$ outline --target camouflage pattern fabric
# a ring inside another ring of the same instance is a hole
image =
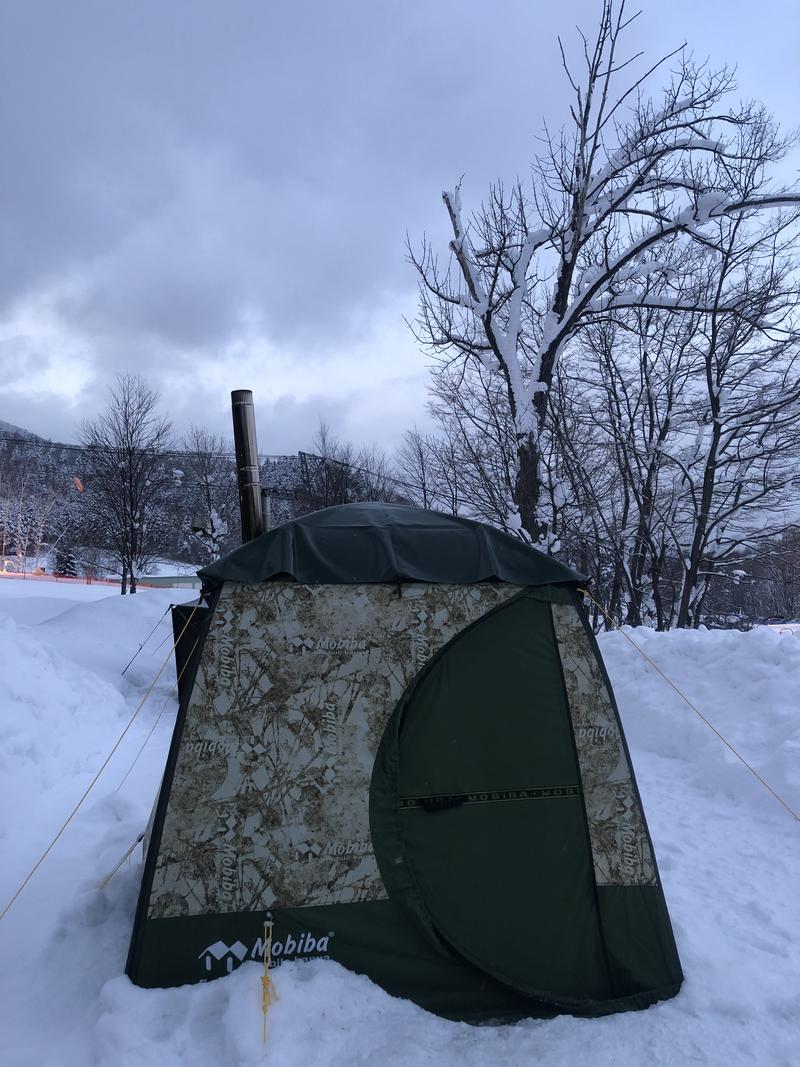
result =
[[[599,665],[576,610],[570,606],[553,603],[551,607],[562,666],[579,762],[597,885],[653,885],[657,884],[655,864],[631,770],[610,696]]]
[[[188,707],[153,880],[148,917],[158,918],[373,900],[386,897],[372,850],[369,829],[369,784],[376,752],[387,722],[405,688],[431,656],[468,624],[520,591],[505,582],[470,585],[405,584],[315,585],[273,582],[256,585],[225,582],[215,610]]]

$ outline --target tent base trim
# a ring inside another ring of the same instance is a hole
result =
[[[265,919],[273,919],[273,967],[288,962],[330,959],[373,980],[391,995],[408,999],[424,1009],[449,1019],[474,1023],[510,1022],[528,1018],[550,1018],[562,1013],[588,1017],[644,1008],[678,993],[679,983],[606,1001],[556,1002],[521,992],[499,982],[431,936],[400,906],[387,899],[347,904],[214,914],[147,920],[139,938],[134,962],[126,971],[134,984],[148,988],[171,987],[224,977],[245,962],[263,963]]]

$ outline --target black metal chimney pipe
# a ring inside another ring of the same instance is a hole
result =
[[[253,395],[252,390],[234,390],[231,394],[233,429],[243,544],[263,533],[262,506]]]

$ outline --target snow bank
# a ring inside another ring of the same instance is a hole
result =
[[[33,578],[12,578],[0,575],[0,616],[8,616],[23,624],[34,625],[60,614],[81,603],[109,596],[116,591],[101,584],[88,585],[84,583]]]
[[[281,1000],[271,1009],[269,1043],[261,1041],[260,967],[250,963],[227,978],[177,990],[139,990],[122,975],[139,879],[138,863],[130,860],[102,891],[98,885],[142,829],[156,793],[174,716],[170,667],[86,804],[0,926],[3,1063],[16,1067],[150,1067],[275,1064],[281,1067],[365,1067],[575,1065],[796,1064],[800,1012],[799,827],[635,652],[622,634],[603,636],[600,644],[619,700],[687,977],[679,997],[648,1010],[600,1020],[559,1019],[481,1028],[446,1022],[388,996],[364,978],[325,961],[284,964],[273,973]],[[169,632],[168,618],[159,620],[171,600],[192,598],[191,592],[149,591],[72,604],[35,626],[23,625],[38,612],[8,604],[18,594],[0,584],[0,781],[6,814],[1,830],[0,898],[4,903],[75,802],[132,712],[170,646],[151,652]],[[764,629],[751,632],[629,633],[742,753],[796,806],[800,806],[800,714],[800,637]],[[166,700],[168,709],[125,786],[115,790]],[[120,671],[155,624],[156,632],[123,678]]]

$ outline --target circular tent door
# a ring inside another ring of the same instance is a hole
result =
[[[598,922],[595,888],[577,759],[549,603],[522,594],[480,619],[452,640],[422,671],[402,699],[386,729],[376,761],[371,788],[371,831],[381,874],[391,897],[405,905],[439,942],[503,983],[553,1005],[575,1005],[609,996],[608,974]]]

